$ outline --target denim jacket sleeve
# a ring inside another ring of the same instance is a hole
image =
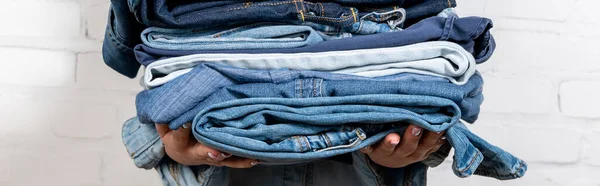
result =
[[[139,168],[150,169],[156,167],[165,155],[164,145],[154,125],[150,124],[143,124],[136,118],[128,119],[124,124],[122,130],[122,139],[128,153],[133,160],[135,165]]]
[[[134,55],[133,48],[135,45],[141,43],[140,35],[144,26],[137,21],[128,4],[128,0],[111,0],[111,5],[110,5],[108,21],[102,48],[103,58],[106,65],[107,65],[117,72],[130,78],[134,78],[136,76],[140,66]]]

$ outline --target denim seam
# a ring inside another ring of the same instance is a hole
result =
[[[320,87],[319,85],[320,91],[320,96],[318,97],[324,97],[323,94],[323,84],[324,80],[322,78],[320,81]]]
[[[480,153],[478,150],[477,153],[476,152],[475,157],[472,158],[468,166],[462,170],[458,171],[461,173],[465,173],[467,170],[471,169],[470,168],[474,163],[477,158],[476,158]]]
[[[300,138],[298,136],[294,136],[291,138],[295,138],[294,139],[297,143],[300,149],[299,148],[300,152],[304,152],[304,149],[301,142],[298,138]]]
[[[312,90],[313,90],[312,93],[312,97],[317,97],[317,93],[316,88],[317,90],[315,78],[312,78],[312,87],[313,85]]]
[[[318,4],[320,5],[321,9],[321,14],[320,15],[324,16],[325,14],[324,8],[323,4],[319,2]]]
[[[452,29],[454,25],[455,24],[453,24],[456,17],[456,15],[455,14],[448,16],[448,17],[445,22],[445,25],[443,29],[442,35],[441,35],[439,40],[446,41],[449,39]]]
[[[476,37],[476,33],[480,30],[482,30],[482,28],[481,28],[483,24],[482,24],[484,20],[485,19],[481,18],[477,25],[470,35],[467,37],[470,39],[476,39],[473,37]]]
[[[307,151],[311,151],[309,150],[313,149],[310,144],[307,137],[305,136],[301,136],[300,139],[301,137],[306,145]]]
[[[229,11],[238,10],[244,9],[252,7],[265,6],[276,6],[285,4],[289,4],[297,2],[298,1],[295,0],[291,1],[287,1],[275,3],[253,3],[251,4],[250,2],[244,3],[245,4],[241,7],[233,8],[225,10],[225,11]]]
[[[144,154],[140,152],[144,152],[148,150],[156,141],[160,140],[160,137],[157,137],[153,139],[139,148],[134,150],[135,151],[130,154],[133,157],[131,158],[136,158],[140,156],[142,154]],[[135,157],[134,155],[135,153]]]
[[[326,134],[321,134],[321,137],[322,135],[324,139],[327,144],[328,147],[332,147],[333,146],[329,138]]]

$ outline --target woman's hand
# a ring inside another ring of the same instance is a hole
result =
[[[392,168],[399,168],[424,160],[432,153],[436,152],[445,142],[445,137],[443,137],[443,132],[439,134],[425,130],[415,125],[410,125],[406,130],[402,139],[397,133],[393,133],[386,136],[386,138],[377,144],[361,149],[361,151],[369,156],[372,161],[382,166]]]
[[[165,151],[170,158],[179,163],[186,165],[204,165],[223,166],[235,168],[249,168],[259,163],[255,160],[237,157],[233,157],[229,154],[220,152],[216,150],[206,147],[193,138],[191,134],[190,124],[187,124],[177,130],[170,130],[166,124],[156,124],[157,130],[165,147]]]

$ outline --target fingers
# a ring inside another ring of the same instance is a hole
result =
[[[420,139],[423,134],[423,129],[415,125],[410,125],[406,130],[399,147],[396,148],[396,152],[394,154],[399,156],[402,157],[406,157],[412,154],[417,148],[419,144]]]
[[[252,159],[243,158],[237,157],[232,157],[219,163],[220,165],[229,167],[234,168],[249,168],[259,164],[259,161]]]
[[[443,133],[436,134],[436,133],[428,131],[423,136],[419,143],[418,148],[410,155],[413,157],[417,159],[422,159],[426,158],[427,153],[437,144],[443,134]]]
[[[187,156],[192,158],[197,162],[201,162],[205,161],[212,162],[219,162],[225,159],[230,157],[232,155],[225,153],[223,153],[214,149],[207,147],[199,143],[195,143],[192,147],[187,149]]]
[[[373,153],[378,153],[379,155],[383,155],[387,156],[392,154],[395,150],[397,145],[400,143],[401,139],[400,135],[396,133],[390,133],[392,134],[388,134],[385,139],[380,142],[375,148],[373,151]]]
[[[442,145],[446,143],[446,138],[445,136],[441,136],[431,149],[426,153],[424,158],[426,158],[433,153],[438,151],[441,147]]]
[[[176,130],[172,131],[171,139],[173,140],[173,147],[177,149],[184,149],[189,146],[189,139],[191,135],[191,130],[190,128],[191,124],[189,123],[186,124]]]
[[[168,127],[168,125],[164,124],[155,124],[155,126],[159,135],[161,138],[161,139],[171,130]]]

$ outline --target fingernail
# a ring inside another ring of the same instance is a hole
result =
[[[219,155],[223,158],[228,158],[232,156],[231,154],[222,153]]]
[[[186,129],[190,128],[191,124],[192,123],[187,123],[182,126],[185,130]]]
[[[443,136],[439,139],[442,140],[446,140],[446,138],[447,137]]]
[[[367,147],[363,147],[362,149],[367,150],[371,147],[369,146],[365,146]]]
[[[211,159],[213,159],[218,160],[217,156],[216,156],[213,154],[209,152],[208,155]]]
[[[254,161],[250,163],[252,164],[250,165],[254,166],[259,164],[261,162],[257,161]]]
[[[435,132],[435,134],[439,135],[440,134],[443,132]]]
[[[421,128],[413,128],[412,131],[411,131],[414,136],[419,136],[421,134],[422,130]]]
[[[395,141],[391,141],[390,144],[394,146],[398,145],[399,144],[399,140],[393,140]]]

